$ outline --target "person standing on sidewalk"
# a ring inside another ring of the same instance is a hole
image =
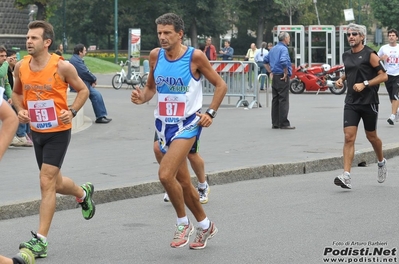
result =
[[[185,246],[189,241],[189,237],[194,231],[193,225],[187,216],[185,206],[192,212],[198,223],[195,240],[188,246],[192,249],[201,249],[206,247],[208,239],[212,238],[218,231],[214,223],[209,220],[199,200],[198,192],[192,184],[187,163],[187,156],[195,141],[200,135],[202,127],[209,127],[212,123],[218,109],[227,91],[226,83],[212,68],[206,56],[200,50],[180,44],[184,34],[184,21],[174,13],[167,13],[156,19],[158,37],[161,47],[153,49],[150,53],[150,69],[148,81],[142,91],[138,88],[132,91],[131,101],[136,104],[142,104],[150,100],[157,93],[158,104],[154,114],[156,118],[155,126],[159,141],[160,149],[164,154],[160,163],[159,172],[159,179],[169,195],[170,200],[176,212],[177,220],[175,234],[170,246],[175,248]],[[202,75],[210,81],[215,87],[214,95],[208,110],[204,113],[200,113],[203,98],[201,80]]]
[[[386,89],[389,95],[391,103],[391,114],[387,121],[390,125],[394,125],[395,118],[397,119],[399,104],[399,45],[397,45],[398,37],[399,37],[397,29],[389,29],[388,32],[388,39],[389,43],[381,47],[377,53],[383,62],[384,60],[385,67],[387,71],[388,79],[385,83]]]
[[[82,44],[77,44],[74,48],[74,52],[69,62],[75,67],[77,71],[79,76],[83,81],[89,90],[90,95],[89,96],[90,101],[91,99],[93,109],[96,117],[95,123],[106,124],[112,121],[112,119],[107,117],[107,112],[103,98],[100,92],[95,88],[97,79],[90,71],[84,63],[83,58],[86,55],[87,51],[86,47]],[[74,92],[75,90],[73,86],[71,86],[71,91]]]
[[[212,41],[210,37],[209,36],[206,40],[206,44],[203,51],[208,59],[212,61],[217,59],[217,55],[215,46],[212,43]]]
[[[26,44],[28,55],[16,64],[14,71],[15,75],[14,88],[12,96],[13,103],[18,113],[20,123],[30,123],[36,159],[40,172],[40,179],[41,199],[39,213],[39,225],[37,233],[32,232],[33,238],[27,242],[19,244],[19,249],[26,248],[32,251],[35,257],[47,257],[47,249],[48,245],[47,238],[56,207],[56,194],[70,195],[76,197],[77,202],[81,205],[83,217],[88,220],[94,216],[95,206],[92,197],[95,187],[89,182],[80,186],[76,185],[70,178],[63,176],[60,170],[71,138],[72,119],[83,105],[89,96],[89,92],[85,85],[78,75],[74,67],[59,56],[48,52],[54,40],[53,26],[47,22],[38,20],[29,23]],[[72,105],[68,107],[67,98],[68,84],[73,85],[77,91],[77,95]]]
[[[347,28],[347,37],[351,49],[343,53],[342,57],[345,68],[345,73],[337,80],[336,85],[339,89],[343,87],[343,83],[346,79],[348,90],[345,99],[343,121],[345,141],[343,151],[343,157],[344,169],[343,173],[334,179],[334,184],[343,188],[352,189],[350,172],[355,150],[354,146],[360,120],[362,119],[366,136],[375,151],[378,161],[378,182],[383,184],[387,175],[386,160],[383,155],[382,142],[377,135],[376,129],[378,117],[379,95],[378,97],[379,83],[389,80],[384,65],[375,51],[364,44],[366,34],[366,30],[364,26],[351,23]]]
[[[264,58],[269,52],[266,48],[267,44],[266,42],[262,42],[261,47],[260,49],[256,50],[254,59],[258,66],[258,74],[266,74],[267,72],[264,63]],[[260,90],[265,90],[265,81],[266,77],[262,75],[261,80]],[[266,86],[267,88],[267,83]]]
[[[292,72],[292,67],[290,57],[289,58],[288,46],[290,42],[290,35],[286,32],[283,31],[278,34],[279,43],[273,48],[269,52],[264,58],[264,63],[267,71],[272,77],[272,109],[271,113],[272,121],[272,129],[295,129],[295,127],[290,125],[290,121],[288,120],[289,104],[289,83]]]

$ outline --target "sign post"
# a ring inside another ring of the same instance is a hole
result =
[[[130,79],[132,73],[132,69],[133,67],[135,71],[140,71],[140,60],[141,40],[141,29],[129,29],[129,35],[128,56],[128,71],[127,78]]]

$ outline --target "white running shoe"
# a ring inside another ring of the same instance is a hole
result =
[[[199,195],[200,199],[200,203],[202,204],[206,204],[208,202],[209,198],[208,195],[209,197],[210,189],[209,185],[208,183],[205,189],[197,188]]]
[[[352,188],[351,183],[351,179],[349,175],[345,174],[342,174],[338,176],[334,179],[334,184],[341,187],[346,189],[350,189]]]
[[[27,137],[22,137],[14,136],[14,137],[10,145],[12,146],[19,147],[23,146],[24,147],[32,147],[33,145],[32,141],[27,139]]]
[[[382,165],[378,164],[378,179],[377,179],[379,183],[383,183],[386,179],[387,173],[387,169],[386,164],[387,162],[385,158],[384,157],[383,163]]]
[[[170,202],[169,196],[168,196],[167,192],[165,192],[163,200],[165,201],[163,202]]]

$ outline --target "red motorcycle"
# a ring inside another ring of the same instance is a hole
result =
[[[294,94],[298,94],[302,93],[306,90],[307,91],[324,91],[328,89],[334,94],[338,94],[337,95],[345,93],[347,86],[345,81],[342,89],[338,89],[335,85],[336,80],[338,80],[341,75],[344,71],[344,65],[337,65],[332,67],[328,64],[324,64],[320,66],[311,67],[307,67],[306,63],[295,68],[291,77],[290,84],[290,91]]]

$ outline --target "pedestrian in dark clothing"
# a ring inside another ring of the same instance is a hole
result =
[[[278,36],[279,42],[264,58],[264,63],[268,73],[272,76],[272,129],[295,129],[295,127],[290,125],[290,121],[288,120],[289,104],[289,82],[292,71],[291,61],[289,56],[288,47],[287,47],[290,42],[290,35],[286,32],[282,31]]]

